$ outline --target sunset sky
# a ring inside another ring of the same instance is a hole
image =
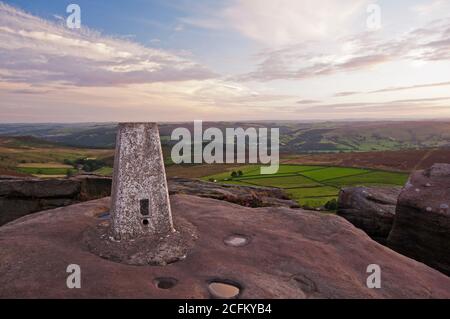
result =
[[[88,122],[127,121],[258,120],[414,119],[450,118],[450,0],[226,0],[130,0],[124,1],[76,0],[68,1],[18,0],[0,2],[0,122]],[[81,29],[69,29],[66,25],[66,6],[76,2],[81,8]],[[381,28],[371,28],[366,22],[373,12],[368,9],[370,4],[377,4],[381,10]]]

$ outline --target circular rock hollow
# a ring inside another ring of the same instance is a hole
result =
[[[233,299],[237,298],[240,294],[242,289],[240,285],[238,283],[228,280],[213,280],[208,283],[208,290],[211,295],[213,298],[224,299]]]
[[[160,289],[164,289],[164,290],[173,288],[178,282],[178,280],[174,278],[170,277],[158,277],[160,278],[156,278],[154,281],[155,286]]]
[[[116,262],[131,265],[151,265],[160,266],[169,264],[186,258],[188,251],[193,247],[195,242],[198,237],[196,228],[192,223],[181,217],[174,217],[174,224],[176,231],[165,234],[156,234],[138,237],[131,240],[122,240],[114,237],[111,231],[109,221],[105,220],[97,224],[96,227],[91,227],[86,230],[83,235],[83,241],[89,251],[94,254],[102,258]]]
[[[248,245],[250,241],[249,237],[244,235],[238,234],[234,234],[227,236],[224,240],[225,245],[230,246],[236,247],[240,247]]]

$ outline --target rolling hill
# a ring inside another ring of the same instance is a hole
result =
[[[291,121],[293,122],[275,122],[207,122],[203,124],[204,129],[211,127],[217,127],[223,130],[228,127],[258,128],[265,127],[278,127],[280,131],[280,152],[293,154],[339,152],[360,152],[436,148],[443,148],[450,147],[450,121],[408,121],[400,122],[396,121],[362,122],[330,122],[310,123]],[[86,148],[113,148],[115,144],[115,138],[117,123],[88,123],[86,124],[0,124],[0,135],[19,136],[29,135],[50,142],[62,145]],[[178,127],[185,127],[192,131],[193,123],[161,123],[160,130],[163,145],[171,145],[170,136],[172,130]]]
[[[82,158],[92,158],[101,159],[113,156],[113,150],[107,149],[89,149],[64,146],[34,137],[26,136],[15,137],[9,136],[0,136],[0,167],[4,171],[17,171],[17,167],[30,163],[31,164],[38,163],[42,164],[49,163],[52,167],[56,163],[62,163],[66,160],[74,160]],[[22,174],[26,172],[22,168]]]

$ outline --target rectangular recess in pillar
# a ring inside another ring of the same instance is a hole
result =
[[[147,199],[143,199],[141,200],[140,201],[140,214],[143,216],[149,216],[149,200]]]

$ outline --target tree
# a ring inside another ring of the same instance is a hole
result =
[[[240,170],[237,172],[238,176],[243,176],[244,175],[242,171]]]
[[[235,178],[236,177],[238,176],[238,173],[234,171],[231,173],[231,177]]]
[[[66,173],[66,177],[70,178],[71,177],[74,175],[72,170],[71,169],[67,169]]]
[[[328,210],[333,211],[337,210],[338,206],[337,200],[335,199],[331,199],[333,200],[328,201],[325,205],[324,207]]]

